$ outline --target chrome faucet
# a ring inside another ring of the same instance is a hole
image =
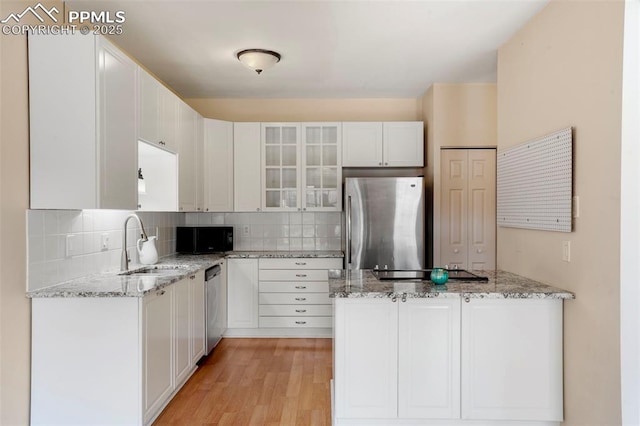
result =
[[[136,214],[130,214],[125,220],[124,224],[123,235],[122,247],[121,262],[121,268],[120,272],[124,272],[128,271],[129,258],[127,252],[127,226],[128,222],[131,218],[135,218],[137,220],[141,230],[141,239],[144,241],[148,241],[148,238],[141,220]]]

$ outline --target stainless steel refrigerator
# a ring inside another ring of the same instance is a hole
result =
[[[403,177],[393,178],[379,177],[377,178],[346,178],[344,195],[345,199],[346,241],[345,269],[425,269],[425,200],[423,177]]]

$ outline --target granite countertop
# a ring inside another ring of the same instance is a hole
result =
[[[187,255],[177,254],[161,258],[157,264],[149,266],[175,266],[175,269],[163,269],[161,276],[119,275],[116,271],[100,273],[82,277],[44,288],[28,292],[26,297],[33,298],[60,298],[83,297],[143,297],[150,293],[179,281],[197,272],[218,264],[226,258],[331,258],[342,257],[343,253],[339,251],[297,252],[271,251],[235,251],[223,253],[199,255]],[[131,264],[129,270],[133,271],[147,266]]]
[[[372,274],[371,270],[329,270],[329,292],[331,298],[388,298],[397,297],[418,298],[445,297],[465,298],[560,299],[574,299],[575,295],[570,292],[554,287],[505,271],[472,271],[478,275],[489,277],[489,282],[469,281],[449,281],[444,285],[436,285],[430,281],[380,281]]]

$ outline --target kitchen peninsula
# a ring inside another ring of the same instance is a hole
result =
[[[564,299],[574,299],[574,294],[504,271],[478,271],[489,278],[488,282],[450,281],[445,285],[435,285],[429,281],[380,281],[368,270],[331,270],[329,274],[330,296],[335,298],[334,321],[334,386],[333,412],[335,424],[444,424],[448,425],[481,424],[558,425],[563,419],[562,303]]]

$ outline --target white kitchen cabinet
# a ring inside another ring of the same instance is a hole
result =
[[[496,149],[442,149],[441,154],[441,179],[440,262],[441,266],[447,265],[451,268],[494,270],[496,262]]]
[[[172,152],[176,153],[178,149],[178,143],[177,139],[179,115],[178,106],[180,102],[179,98],[154,77],[142,68],[139,68],[138,77],[139,115],[138,138],[139,139],[151,144],[157,145]]]
[[[29,40],[30,128],[30,160],[31,208],[66,209],[137,209],[136,89],[137,85],[137,67],[132,60],[104,38],[77,34],[73,35],[30,35]]]
[[[191,347],[191,366],[195,365],[205,353],[206,331],[205,305],[206,303],[204,281],[204,272],[201,271],[189,278],[190,290],[190,311],[191,333],[190,337]]]
[[[330,328],[332,324],[332,308],[329,296],[328,277],[328,269],[342,269],[342,258],[318,258],[314,259],[304,258],[285,258],[281,259],[259,259],[259,328]]]
[[[234,123],[220,120],[205,119],[204,162],[207,166],[204,175],[204,190],[205,196],[204,211],[213,212],[230,212],[234,211],[234,139]],[[249,170],[241,169],[240,173],[252,172]],[[244,156],[245,152],[240,152],[239,156]]]
[[[32,364],[31,425],[64,424],[94,424],[97,418],[104,424],[150,425],[194,371],[197,354],[204,352],[204,273],[200,272],[142,297],[105,297],[37,298],[32,300]]]
[[[301,209],[301,203],[299,198],[300,180],[300,125],[296,123],[262,123],[262,180],[262,211],[292,211]]]
[[[228,285],[227,289],[228,303],[228,328],[258,328],[258,259],[229,259],[227,265],[227,279]]]
[[[233,211],[238,212],[251,212],[260,211],[262,206],[261,197],[262,192],[261,183],[261,127],[260,123],[252,122],[234,123],[233,128],[233,190],[234,206]]]
[[[175,384],[181,384],[189,374],[192,361],[190,354],[191,348],[191,338],[190,340],[192,325],[190,319],[190,279],[180,281],[172,286],[174,294],[174,370]]]
[[[342,211],[342,138],[341,123],[302,123],[301,132],[302,136],[301,151],[301,205],[303,211]]]
[[[391,423],[405,419],[450,419],[459,417],[459,359],[460,299],[410,299],[406,301],[385,299],[337,299],[335,307],[334,343],[335,393],[336,415],[337,420],[362,419],[386,419]]]
[[[342,144],[343,148],[342,163],[343,167],[424,167],[424,135],[423,122],[344,122],[342,127],[343,131]]]
[[[196,150],[197,142],[196,135],[197,113],[185,103],[180,102],[178,107],[179,111],[178,140],[179,166],[179,211],[192,212],[197,211],[197,196],[196,177],[197,173],[196,160]]]
[[[165,402],[174,390],[175,380],[173,373],[173,349],[175,332],[174,323],[174,290],[172,286],[144,297],[142,301],[142,325],[143,343],[142,347],[143,369],[143,402],[144,422],[146,423],[163,407]]]
[[[519,420],[554,421],[559,422],[563,420],[562,322],[562,299],[478,299],[466,299],[462,305],[462,418],[478,420]]]

